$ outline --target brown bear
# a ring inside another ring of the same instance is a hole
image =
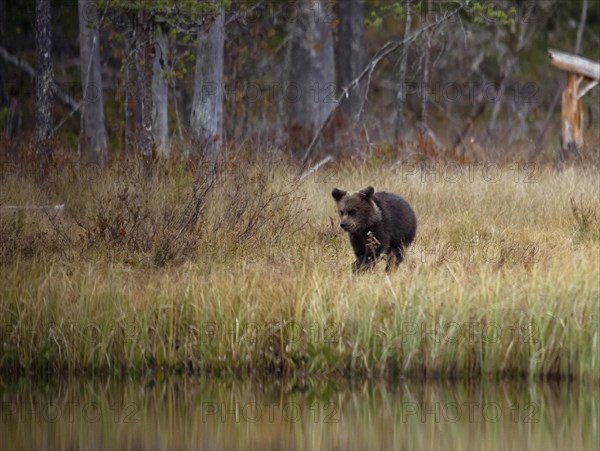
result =
[[[350,241],[357,259],[352,266],[354,272],[359,271],[373,267],[379,257],[383,254],[387,255],[386,271],[396,267],[403,261],[405,249],[414,240],[416,233],[416,216],[412,208],[406,200],[394,194],[385,192],[375,192],[373,187],[369,186],[356,192],[347,192],[335,188],[331,193],[337,204],[339,216],[341,220],[340,227],[349,234]]]

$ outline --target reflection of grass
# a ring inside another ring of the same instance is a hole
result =
[[[0,228],[3,238],[0,293],[2,347],[0,365],[3,371],[125,372],[166,369],[177,372],[250,373],[388,376],[406,374],[446,377],[475,377],[486,375],[600,377],[599,343],[600,245],[597,234],[589,233],[583,246],[574,230],[570,197],[576,197],[581,205],[595,206],[600,194],[596,174],[575,168],[558,173],[541,169],[533,183],[522,183],[512,167],[491,183],[478,175],[454,182],[399,170],[339,168],[332,179],[313,177],[298,185],[288,166],[232,164],[224,176],[202,191],[202,203],[191,202],[182,186],[192,185],[189,175],[179,166],[167,167],[156,186],[144,187],[131,171],[114,171],[94,177],[94,185],[69,173],[53,178],[50,186],[40,187],[24,179],[9,177],[2,182],[0,203],[28,205],[57,201],[66,202],[66,213],[56,220],[29,210],[23,218],[1,213]],[[370,184],[405,196],[413,205],[419,220],[417,239],[397,272],[385,275],[382,263],[365,275],[353,275],[350,268],[353,257],[345,236],[337,230],[331,189],[336,184],[355,189]],[[189,227],[190,206],[198,206],[199,224]],[[586,230],[598,230],[598,216],[586,218]]]
[[[340,380],[325,384],[303,379],[289,379],[252,383],[218,379],[170,377],[120,381],[102,378],[33,384],[24,382],[0,388],[3,398],[3,420],[0,424],[4,447],[32,449],[90,448],[99,443],[105,448],[116,449],[144,448],[195,449],[397,449],[592,449],[598,441],[599,432],[595,421],[600,401],[600,394],[586,384],[518,383],[438,383],[348,384]]]

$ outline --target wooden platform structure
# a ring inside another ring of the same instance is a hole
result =
[[[584,145],[583,132],[583,117],[582,98],[594,87],[600,83],[600,64],[583,57],[552,49],[548,50],[551,60],[551,64],[566,72],[566,84],[563,91],[562,100],[561,151],[559,158],[563,159],[578,155],[578,150]],[[586,83],[580,88],[583,82]]]

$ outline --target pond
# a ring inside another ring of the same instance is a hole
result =
[[[23,380],[0,381],[1,416],[0,427],[0,449],[157,449],[427,449],[597,449],[600,442],[600,391],[597,386],[565,383],[497,382],[444,383],[404,381],[394,383],[371,382],[283,380],[269,382],[177,377],[128,380],[104,378],[72,379],[39,383]]]

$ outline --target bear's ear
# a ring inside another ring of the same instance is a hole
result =
[[[337,201],[339,201],[346,193],[346,191],[339,190],[338,188],[334,188],[332,191],[332,197]]]
[[[372,197],[374,193],[374,188],[371,186],[367,186],[369,187],[364,188],[359,191],[359,194],[364,197],[368,200]]]

